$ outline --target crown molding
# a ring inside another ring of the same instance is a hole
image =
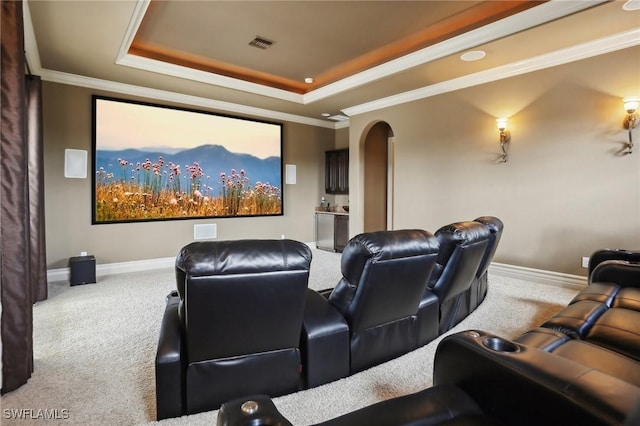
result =
[[[297,103],[303,103],[302,95],[242,80],[170,63],[129,54],[128,52],[150,4],[150,0],[144,0],[137,3],[122,41],[115,63],[119,65],[204,83],[271,97]]]
[[[404,56],[369,69],[331,84],[322,87],[303,95],[305,104],[320,100],[336,94],[406,70],[477,46],[577,12],[604,2],[603,0],[585,2],[563,1],[552,0],[535,7],[460,35]]]
[[[604,2],[606,0],[578,1],[564,1],[552,0],[527,10],[404,56],[327,85],[302,95],[234,78],[155,60],[127,54],[147,10],[150,0],[145,0],[136,5],[116,59],[117,64],[130,67],[205,83],[303,104],[308,104],[409,69],[441,58],[515,33],[577,12]]]
[[[116,60],[116,64],[129,67],[199,82],[207,84],[269,97],[296,103],[300,104],[304,104],[303,95],[276,88],[234,78],[157,60],[142,57],[129,54],[126,54]]]
[[[425,98],[474,86],[540,70],[596,56],[635,46],[640,45],[640,27],[628,31],[534,57],[442,82],[343,109],[342,112],[348,116],[352,116],[418,100]]]
[[[147,11],[150,4],[151,0],[138,0],[135,7],[125,33],[119,50],[115,62],[126,56],[131,45]]]
[[[541,5],[446,41],[410,54],[302,95],[294,94],[280,89],[270,88],[222,76],[219,85],[245,91],[262,90],[260,94],[303,104],[307,104],[392,74],[452,53],[452,49],[458,51],[561,17],[598,4],[603,1],[573,2],[552,0]],[[352,116],[441,94],[607,53],[640,44],[640,28],[536,57],[417,89],[343,109],[345,115]],[[32,72],[41,75],[44,80],[54,82],[208,108],[217,110],[334,129],[349,127],[349,121],[335,123],[313,118],[200,97],[76,75],[42,68],[38,48],[27,1],[24,13],[26,56]],[[150,0],[143,0],[137,4],[118,54],[118,60],[155,72],[159,69],[178,77],[211,83],[212,74],[177,66],[126,54]],[[241,84],[241,88],[228,85],[232,84]]]
[[[337,131],[337,129],[348,128],[349,126],[349,120],[343,120],[345,121],[337,122],[334,125],[334,127]]]
[[[183,104],[191,106],[198,106],[215,110],[235,113],[258,117],[291,122],[326,128],[335,129],[335,123],[323,120],[244,105],[173,92],[145,87],[122,83],[88,77],[51,70],[41,69],[40,74],[43,80],[58,83],[118,93]]]
[[[40,75],[44,81],[52,82],[129,95],[184,104],[192,106],[199,106],[226,112],[230,112],[264,118],[286,121],[332,129],[336,129],[338,124],[343,125],[345,123],[335,123],[317,119],[265,109],[189,95],[100,79],[71,74],[42,68],[34,30],[29,8],[29,3],[25,1],[23,11],[25,42],[25,54],[32,73]],[[149,0],[145,0],[137,4],[134,16],[140,19],[144,15],[143,11],[148,7]],[[126,34],[135,34],[140,22],[132,18]],[[126,37],[119,52],[127,51],[129,42]]]
[[[29,5],[28,1],[23,3],[24,38],[25,52],[26,60],[30,68],[32,73],[39,74],[42,68],[39,55],[39,51],[37,43],[30,13]]]

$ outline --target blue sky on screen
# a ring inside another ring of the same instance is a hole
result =
[[[186,149],[208,144],[225,146],[230,152],[250,154],[262,159],[273,156],[279,157],[281,153],[280,135],[280,125],[182,110],[101,99],[97,99],[96,110],[96,141],[98,149],[109,150],[161,148]]]

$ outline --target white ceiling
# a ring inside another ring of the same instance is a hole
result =
[[[463,16],[484,1],[453,2],[449,1],[402,2],[334,1],[197,2],[175,1],[154,4],[147,1],[85,1],[27,0],[25,10],[25,46],[30,69],[45,80],[237,113],[330,127],[345,126],[322,117],[321,113],[353,115],[413,100],[631,47],[640,44],[640,10],[625,11],[622,6],[638,6],[640,0],[604,2],[600,1],[549,1],[483,26],[448,36],[425,47],[420,45],[398,57],[387,57],[363,69],[352,68],[350,73],[336,76],[337,65],[378,52],[390,43],[431,28],[444,27],[448,19]],[[131,54],[129,48],[136,37],[150,45],[161,45],[181,54],[204,58],[292,81],[309,76],[315,77],[332,76],[304,93],[296,93],[269,85]],[[273,47],[263,52],[244,45],[257,35],[275,40]],[[462,62],[459,57],[461,53],[479,49],[486,51],[486,58],[475,62]]]

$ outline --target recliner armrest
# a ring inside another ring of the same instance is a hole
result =
[[[437,296],[428,289],[427,289],[419,304],[417,317],[418,325],[417,345],[420,347],[430,342],[439,336],[439,300]]]
[[[265,426],[269,425],[288,426],[293,426],[278,410],[269,396],[260,394],[236,399],[223,403],[219,409],[216,422],[217,426],[235,426],[248,425]]]
[[[184,402],[183,359],[183,343],[181,325],[178,313],[180,298],[173,292],[167,298],[167,303],[161,325],[157,352],[155,361],[157,416],[157,420],[174,417],[180,417],[183,413]]]
[[[592,327],[607,310],[608,306],[599,302],[588,300],[581,300],[569,305],[544,322],[541,326],[561,332],[573,338],[584,338]]]
[[[315,425],[313,426],[360,426],[365,425],[388,426],[441,425],[447,424],[483,426],[495,425],[480,409],[472,399],[456,386],[442,385],[435,387],[431,387],[415,393],[402,396],[380,402]]]
[[[550,328],[542,327],[538,327],[527,331],[513,340],[515,343],[519,343],[531,347],[537,348],[547,352],[551,352],[571,339],[571,337],[560,331]]]
[[[552,424],[621,424],[640,396],[640,388],[610,375],[554,354],[515,343],[483,331],[465,331],[445,337],[437,347],[434,364],[434,385],[448,384],[458,386],[475,400],[483,411],[497,418],[505,424],[531,425]]]
[[[640,251],[635,250],[615,249],[609,249],[605,248],[594,251],[589,258],[588,277],[590,280],[591,275],[596,267],[601,263],[608,260],[619,260],[631,262],[640,262]]]
[[[307,290],[303,323],[301,345],[303,364],[303,374],[306,387],[310,388],[348,376],[350,371],[350,340],[348,323],[325,297],[315,291],[309,289]]]
[[[496,424],[483,413],[475,402],[459,388],[449,385],[435,386],[415,393],[379,402],[363,408],[314,425],[317,426],[359,426],[366,425],[387,426],[401,426],[451,424],[483,426]],[[285,418],[272,401],[267,395],[252,395],[223,403],[218,413],[217,420],[217,426],[265,426],[269,425],[292,426],[289,420]]]
[[[590,282],[594,283],[599,282],[605,282],[618,284],[622,287],[631,287],[640,288],[640,263],[637,263],[624,260],[606,260],[599,263],[593,270],[589,278]]]

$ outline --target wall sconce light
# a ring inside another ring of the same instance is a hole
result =
[[[637,110],[640,102],[640,97],[636,96],[632,97],[623,98],[624,108],[627,114],[624,119],[623,123],[623,127],[628,130],[628,142],[626,146],[627,151],[624,154],[631,154],[633,149],[632,131],[639,123]]]
[[[498,129],[500,130],[499,137],[500,144],[502,151],[501,162],[507,162],[508,156],[508,150],[509,144],[511,137],[509,130],[507,130],[507,122],[508,122],[507,118],[500,118],[496,120]]]

